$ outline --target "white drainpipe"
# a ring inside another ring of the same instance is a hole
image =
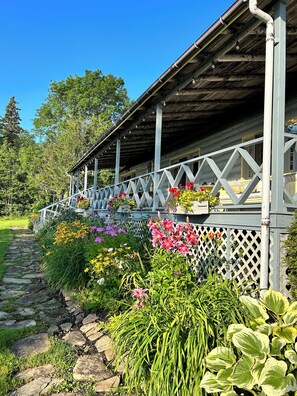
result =
[[[272,17],[268,14],[257,8],[257,0],[249,0],[249,8],[251,13],[261,20],[266,23],[266,44],[265,67],[265,83],[264,106],[263,144],[263,160],[262,183],[262,197],[261,220],[261,257],[260,280],[260,289],[262,292],[268,289],[269,283],[268,270],[269,272],[269,247],[270,225],[270,179],[271,157],[272,114],[273,94],[273,74],[274,70],[273,66],[274,58],[274,25]]]

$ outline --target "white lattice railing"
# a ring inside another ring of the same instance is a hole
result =
[[[98,211],[105,211],[108,207],[108,201],[116,194],[124,192],[135,201],[138,211],[162,210],[169,196],[169,188],[190,182],[194,182],[196,187],[211,183],[212,194],[219,197],[221,204],[217,209],[224,210],[230,210],[253,209],[261,207],[262,185],[262,164],[254,159],[256,151],[260,152],[263,144],[263,138],[258,138],[221,150],[194,158],[184,162],[164,168],[155,173],[151,172],[114,185],[104,187],[96,190],[90,188],[47,207],[42,210],[42,217],[56,215],[63,208],[75,205],[75,200],[79,194],[89,199],[93,210]],[[297,206],[297,196],[295,184],[295,171],[289,175],[285,175],[283,184],[285,201],[284,206]],[[285,133],[284,155],[297,143],[297,136]],[[246,179],[241,178],[244,174]]]

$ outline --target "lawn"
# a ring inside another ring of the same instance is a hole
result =
[[[4,257],[6,252],[13,237],[13,234],[11,230],[14,227],[27,228],[28,224],[28,219],[26,218],[17,218],[13,219],[0,219],[0,279],[2,278],[4,270],[3,263]]]

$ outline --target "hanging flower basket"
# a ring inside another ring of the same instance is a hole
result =
[[[193,201],[192,205],[190,209],[186,209],[183,207],[179,205],[177,205],[176,210],[176,214],[196,215],[207,214],[209,213],[209,202],[207,201]]]

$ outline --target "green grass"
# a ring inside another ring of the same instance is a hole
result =
[[[23,228],[27,228],[28,224],[28,219],[26,218],[1,218],[0,221],[0,280],[3,276],[4,272],[3,260],[4,261],[5,254],[13,237],[13,232],[12,234],[11,228],[16,227]]]

